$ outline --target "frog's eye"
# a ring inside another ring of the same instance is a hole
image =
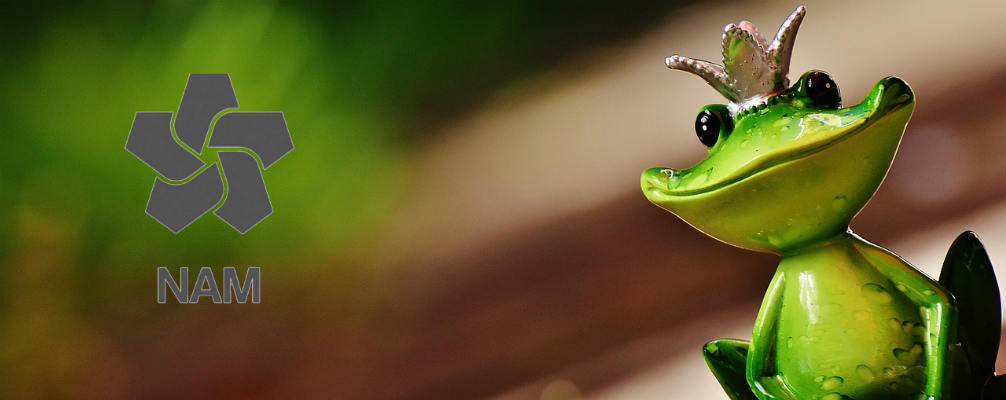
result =
[[[701,143],[710,148],[714,146],[718,140],[721,132],[730,130],[730,125],[731,121],[728,116],[726,107],[721,105],[710,105],[701,110],[697,116],[695,124],[695,131]]]
[[[839,89],[837,85],[829,75],[820,71],[810,72],[806,77],[804,90],[808,97],[818,106],[829,108],[839,108],[841,105],[841,99]]]
[[[720,130],[721,122],[720,116],[708,110],[702,110],[698,115],[695,124],[696,133],[700,141],[704,146],[709,147],[714,146],[718,139]]]

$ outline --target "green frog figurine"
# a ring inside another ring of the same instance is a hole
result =
[[[843,107],[838,85],[826,72],[807,71],[790,87],[787,75],[795,37],[806,11],[801,5],[786,19],[770,43],[748,21],[727,25],[722,37],[723,65],[675,55],[666,59],[667,67],[696,74],[727,98],[726,104],[707,105],[699,111],[694,127],[709,156],[689,169],[650,168],[641,175],[641,186],[646,198],[712,237],[738,247],[782,256],[758,314],[750,343],[731,339],[713,340],[702,349],[708,365],[731,399],[837,400],[842,399],[1006,399],[1006,378],[993,374],[1000,333],[999,293],[989,259],[974,234],[966,231],[952,245],[938,283],[891,252],[861,238],[849,230],[850,221],[869,200],[886,175],[914,107],[914,93],[907,83],[892,76],[880,80],[860,103]]]

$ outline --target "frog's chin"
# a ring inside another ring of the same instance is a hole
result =
[[[662,168],[652,168],[644,172],[641,178],[642,191],[651,202],[676,214],[691,225],[717,239],[742,248],[777,253],[811,242],[833,236],[847,229],[848,223],[874,192],[886,174],[914,105],[914,97],[908,85],[898,78],[889,77],[880,81],[862,102],[849,108],[861,108],[863,117],[843,128],[778,148],[715,181],[698,188],[669,188],[669,180],[674,179],[675,171]]]

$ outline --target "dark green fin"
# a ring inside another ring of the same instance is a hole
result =
[[[709,342],[703,346],[703,355],[709,367],[731,400],[757,400],[746,378],[746,360],[749,345],[747,341],[732,339],[720,339]]]
[[[966,231],[958,236],[949,249],[938,282],[951,292],[956,300],[958,308],[958,337],[968,362],[975,387],[982,387],[994,371],[995,360],[999,345],[1001,322],[1000,297],[995,275],[986,251],[974,232]]]

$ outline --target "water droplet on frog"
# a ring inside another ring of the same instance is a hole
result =
[[[902,292],[906,292],[907,290],[906,286],[901,284],[898,284],[895,286],[898,291]]]
[[[844,379],[839,376],[831,376],[826,378],[821,382],[821,386],[822,390],[831,390],[835,389],[839,387],[844,383]]]
[[[792,337],[789,337],[787,340],[787,348],[792,348],[794,344],[794,341]]]
[[[663,175],[666,176],[669,183],[678,179],[680,175],[677,175],[675,170],[671,169],[663,169],[659,172]]]
[[[893,353],[896,358],[904,365],[908,366],[915,365],[923,351],[922,347],[918,344],[915,344],[912,348],[907,350],[899,348],[894,349]]]
[[[925,337],[927,332],[926,328],[920,323],[914,323],[904,327],[904,332],[914,336]]]
[[[707,353],[713,354],[717,353],[719,349],[718,348],[717,344],[715,342],[711,342],[707,344],[706,345],[704,349]]]
[[[862,286],[862,293],[864,297],[870,301],[883,304],[891,302],[892,297],[883,286],[873,283],[867,283]]]
[[[873,370],[868,366],[863,364],[857,365],[856,371],[859,378],[868,383],[872,382],[876,379]]]
[[[905,333],[909,333],[914,325],[914,322],[905,320],[902,324],[902,329]]]
[[[838,211],[840,211],[845,208],[845,203],[846,205],[847,200],[846,196],[835,196],[833,200],[832,205],[833,210]]]
[[[774,231],[767,234],[767,239],[769,243],[775,246],[781,246],[785,241],[785,236],[778,232]]]
[[[922,325],[923,324],[910,321],[905,321],[902,325],[903,332],[909,334],[916,334],[921,327],[923,335],[925,331]]]
[[[922,293],[927,296],[931,296],[935,294],[935,292],[931,290],[927,289],[925,291],[924,289]]]

